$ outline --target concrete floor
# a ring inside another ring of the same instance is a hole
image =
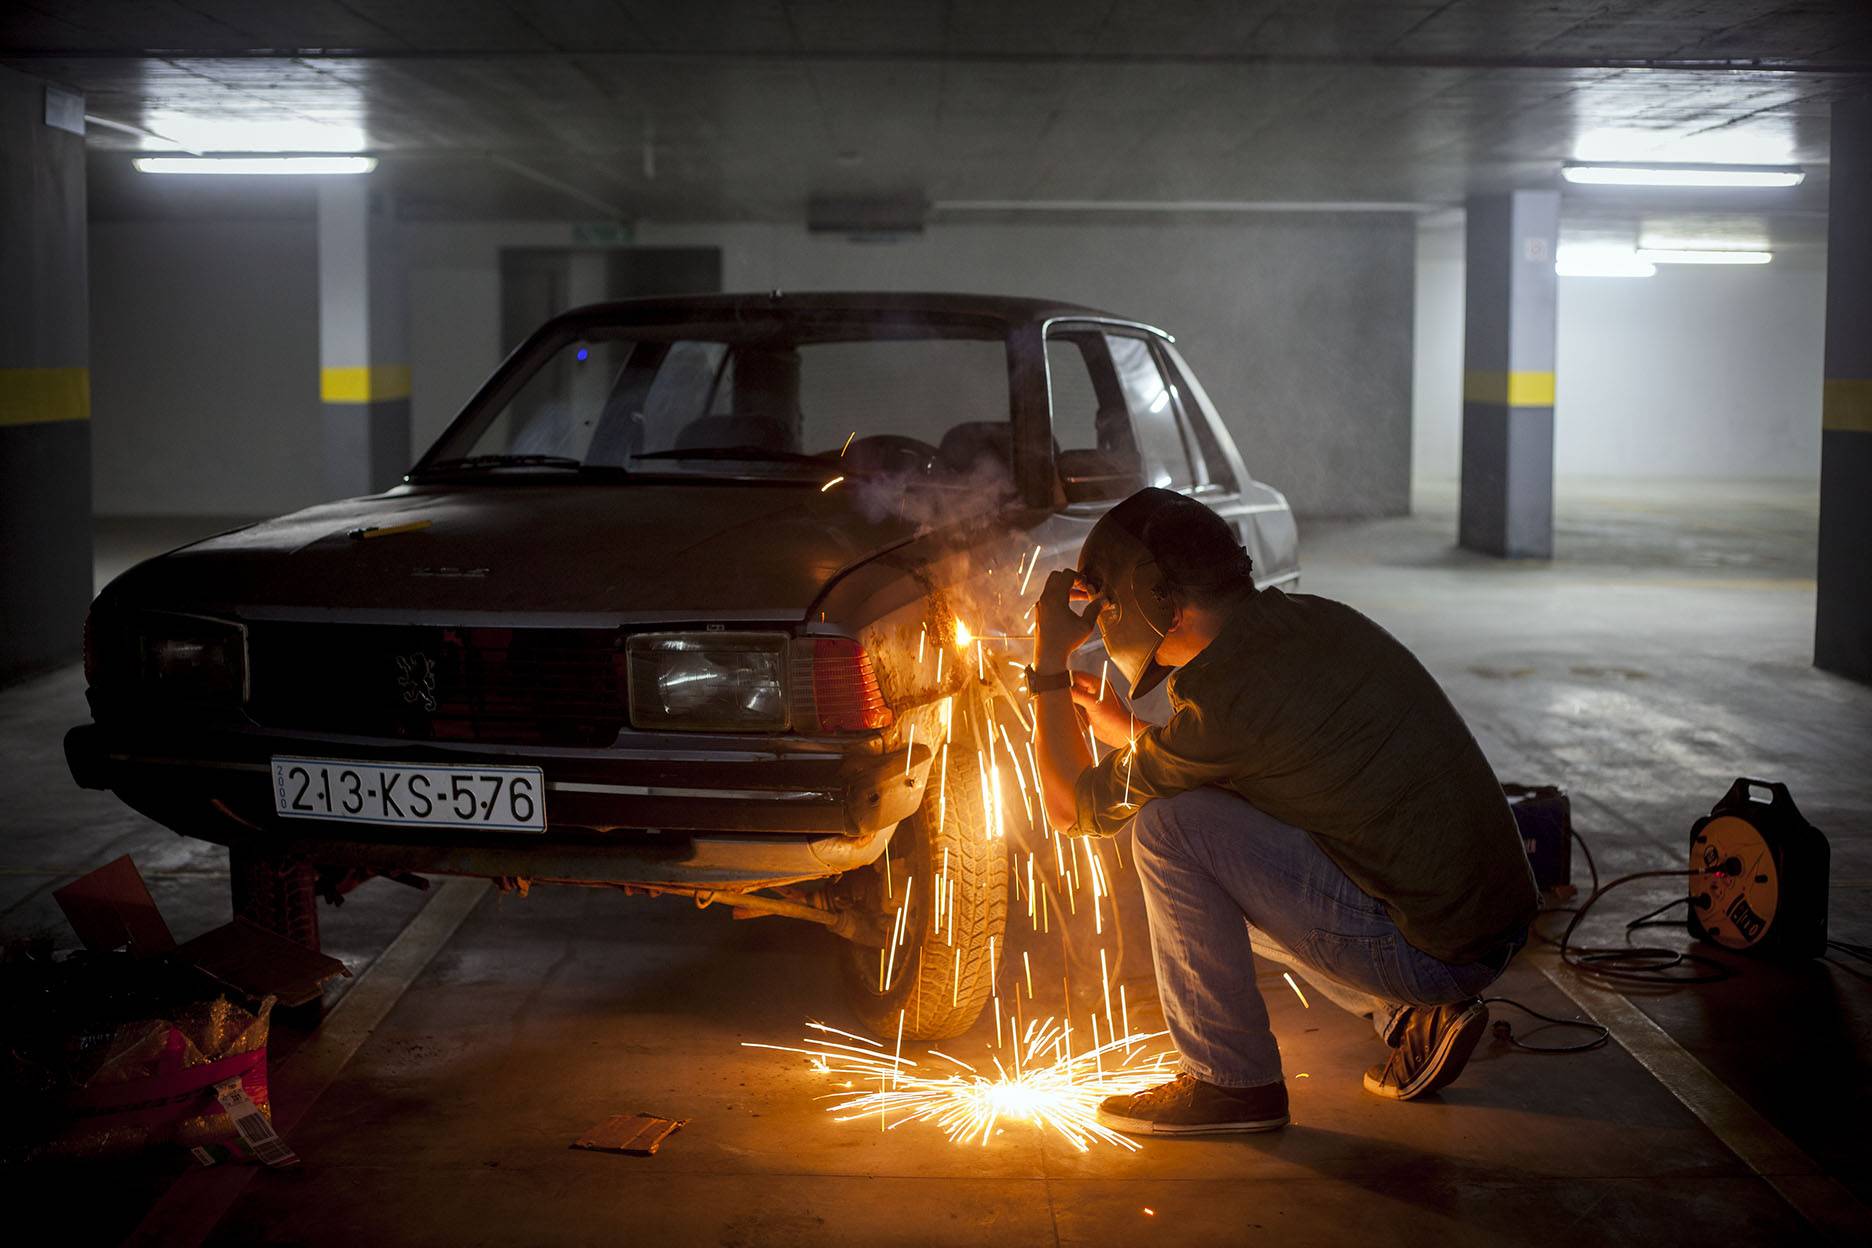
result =
[[[295,1172],[186,1171],[171,1160],[95,1171],[0,1174],[10,1197],[55,1200],[76,1239],[113,1241],[138,1227],[223,1243],[1072,1243],[1595,1243],[1816,1242],[1866,1228],[1863,1144],[1872,1005],[1863,965],[1838,957],[1790,968],[1733,960],[1741,974],[1722,985],[1596,1002],[1625,1042],[1579,1057],[1534,1057],[1486,1042],[1460,1083],[1424,1102],[1398,1106],[1363,1094],[1358,1073],[1382,1054],[1365,1025],[1263,976],[1287,1066],[1296,1122],[1277,1135],[1076,1151],[1016,1124],[981,1148],[954,1148],[929,1129],[832,1122],[815,1102],[826,1084],[784,1055],[740,1048],[742,1041],[792,1043],[809,1017],[848,1027],[822,934],[773,919],[741,924],[676,903],[543,888],[528,898],[485,896],[428,962],[393,953],[374,982],[393,1004],[379,1026],[342,1004],[313,1038],[283,1030],[275,1043],[276,1107],[301,1119],[288,1136],[306,1163]],[[1413,519],[1303,528],[1304,588],[1357,604],[1413,646],[1451,691],[1504,779],[1564,783],[1604,875],[1678,864],[1689,825],[1742,773],[1788,781],[1806,817],[1831,836],[1833,933],[1872,942],[1872,781],[1865,769],[1872,691],[1807,666],[1813,616],[1811,493],[1774,487],[1628,486],[1563,495],[1559,558],[1549,565],[1505,564],[1452,552],[1449,494],[1427,489]],[[133,852],[180,937],[226,917],[224,860],[68,783],[57,737],[83,714],[81,676],[67,669],[0,692],[0,738],[13,765],[0,774],[0,936],[63,928],[48,891],[75,871]],[[361,973],[424,906],[424,895],[377,880],[325,915],[328,946]],[[651,1159],[570,1151],[569,1142],[604,1116],[641,1110],[690,1119]],[[1117,873],[1126,916],[1122,973],[1139,1027],[1153,1018],[1146,939],[1130,872]],[[1497,990],[1553,1014],[1580,1012],[1537,950],[1521,957]],[[1611,944],[1622,922],[1677,894],[1668,879],[1615,892],[1585,938]],[[1016,927],[1008,956],[1031,951],[1042,1013],[1061,1009],[1059,946]],[[116,526],[100,535],[101,564],[176,535],[176,527]],[[986,1051],[991,1025],[942,1047],[966,1058]],[[1686,944],[1678,930],[1650,929],[1653,943]]]

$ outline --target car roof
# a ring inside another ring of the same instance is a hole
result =
[[[930,292],[834,291],[788,292],[778,290],[766,292],[644,297],[586,305],[564,312],[553,321],[574,321],[580,324],[657,324],[706,323],[767,318],[886,315],[895,318],[923,315],[950,322],[963,321],[1011,328],[1062,319],[1099,319],[1142,328],[1169,339],[1168,333],[1147,323],[1081,305],[1053,300],[1007,296]]]

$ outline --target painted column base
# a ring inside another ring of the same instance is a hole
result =
[[[1554,408],[1510,405],[1471,401],[1464,402],[1459,513],[1459,544],[1464,548],[1500,557],[1551,558],[1553,551],[1553,464]]]
[[[1829,429],[1822,433],[1821,496],[1817,572],[1818,583],[1814,661],[1816,666],[1863,681],[1872,682],[1872,431]]]
[[[0,683],[76,658],[81,653],[83,621],[93,593],[91,430],[87,419],[0,426],[0,588]]]
[[[411,401],[407,397],[366,402],[323,402],[322,415],[326,494],[335,499],[379,493],[396,485],[412,463]]]

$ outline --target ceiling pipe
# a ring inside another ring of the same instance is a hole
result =
[[[1613,57],[1582,55],[1430,54],[1406,53],[1175,52],[953,51],[890,49],[836,49],[667,51],[638,48],[528,48],[383,49],[350,47],[162,48],[62,48],[5,49],[0,62],[153,59],[169,61],[251,59],[429,61],[575,58],[664,63],[757,63],[1096,66],[1341,67],[1479,70],[1639,70],[1856,75],[1872,74],[1872,60],[1811,61],[1788,57]]]
[[[490,163],[565,195],[587,206],[603,212],[607,217],[622,222],[630,222],[632,214],[625,208],[605,200],[578,187],[505,155],[489,151],[482,153]]]
[[[1127,200],[1060,199],[1054,200],[936,200],[929,207],[937,213],[1237,213],[1241,214],[1320,213],[1362,213],[1423,214],[1441,210],[1445,205],[1417,202],[1367,201]]]

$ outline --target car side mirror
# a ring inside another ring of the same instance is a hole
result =
[[[1082,503],[1122,499],[1142,488],[1144,483],[1140,464],[1136,453],[1094,449],[1059,450],[1055,460],[1067,503]]]

